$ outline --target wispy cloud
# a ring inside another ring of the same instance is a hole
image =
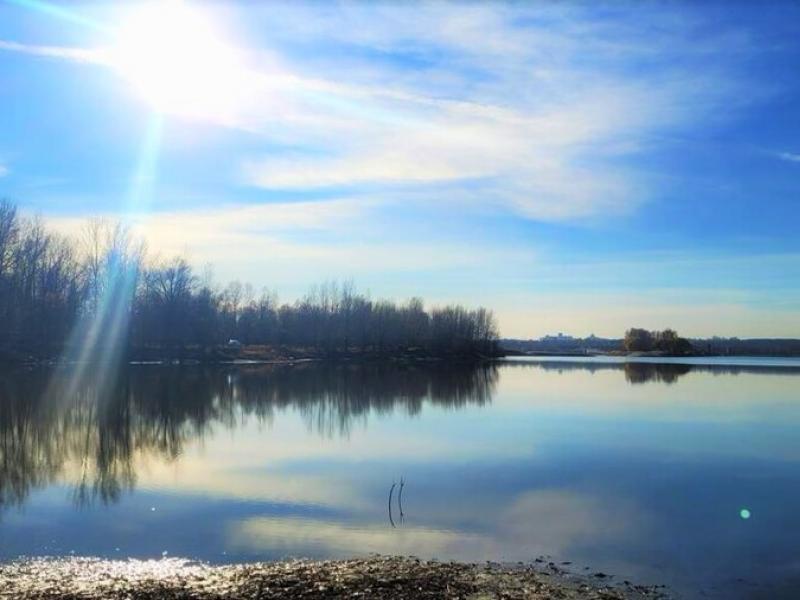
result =
[[[374,184],[393,188],[437,182],[462,183],[461,189],[449,193],[472,198],[475,180],[481,181],[480,198],[535,219],[564,220],[630,211],[646,199],[640,176],[620,166],[619,158],[640,152],[655,134],[708,117],[722,98],[729,97],[736,85],[719,69],[675,68],[668,58],[720,55],[733,40],[696,44],[685,38],[685,23],[673,21],[645,33],[648,18],[657,19],[661,15],[647,14],[635,28],[626,23],[613,25],[588,18],[582,11],[562,7],[460,6],[437,4],[408,10],[395,6],[350,6],[332,12],[282,7],[274,17],[292,36],[307,36],[336,50],[336,60],[296,65],[298,70],[337,76],[337,86],[326,91],[318,125],[334,134],[309,154],[244,161],[245,181],[264,188],[296,189]]]
[[[267,283],[289,293],[304,292],[310,283],[333,277],[353,277],[365,288],[377,280],[385,291],[392,288],[385,284],[405,275],[413,282],[426,273],[457,273],[462,277],[474,277],[491,269],[529,269],[535,260],[535,254],[529,249],[500,248],[477,240],[414,240],[389,236],[391,225],[377,221],[372,203],[359,198],[310,202],[234,205],[228,204],[212,209],[153,213],[131,218],[132,232],[145,241],[151,257],[185,255],[197,268],[209,263],[227,278],[239,278],[259,284]],[[62,234],[78,238],[85,229],[85,217],[54,217],[47,222]],[[418,292],[412,287],[398,292],[405,297]]]
[[[796,162],[800,163],[800,154],[796,153],[785,152],[777,153],[777,157],[783,160],[791,162]]]
[[[683,44],[706,57],[721,53],[730,40],[717,47],[704,41],[701,49],[680,38],[681,27],[662,27],[653,36],[632,28],[597,25],[576,10],[542,7],[530,10],[502,5],[476,6],[437,4],[408,10],[394,6],[349,6],[333,12],[283,7],[272,17],[293,35],[336,50],[337,61],[295,61],[290,70],[309,74],[316,80],[336,77],[336,86],[319,87],[306,98],[305,119],[295,131],[299,139],[315,140],[313,153],[245,160],[242,171],[246,182],[267,189],[296,189],[373,185],[394,189],[444,182],[452,186],[446,194],[472,198],[478,181],[482,200],[539,220],[563,220],[629,212],[647,198],[640,176],[619,164],[644,149],[653,135],[706,118],[736,88],[723,71],[712,67],[702,73],[669,65],[668,57],[684,51],[666,50]],[[636,69],[637,62],[650,62],[650,69]],[[665,51],[663,56],[653,52],[653,43]],[[294,80],[300,86],[308,85],[308,77]]]
[[[248,19],[260,33],[251,41],[245,33],[234,37],[251,43],[238,54],[242,62],[235,98],[220,111],[192,114],[194,118],[248,131],[270,145],[281,144],[291,147],[292,153],[251,151],[241,159],[241,183],[261,188],[287,190],[368,187],[398,194],[447,184],[446,197],[479,202],[534,219],[556,221],[623,214],[637,208],[648,196],[644,178],[627,164],[659,134],[712,118],[724,100],[729,107],[737,85],[721,65],[726,52],[748,45],[748,39],[719,36],[699,42],[687,36],[686,17],[664,19],[659,10],[644,10],[634,25],[629,18],[601,20],[574,6],[472,5],[438,3],[411,7],[399,5],[342,5],[334,9],[316,4],[283,4],[249,10]],[[112,53],[97,50],[1,43],[0,49],[115,67]],[[705,69],[675,66],[702,54]],[[443,195],[439,187],[429,190],[430,202]]]
[[[0,40],[0,50],[21,53],[36,56],[66,60],[90,64],[108,65],[108,57],[105,51],[98,49],[91,49],[76,47],[53,46],[24,44],[16,42],[4,40]]]
[[[9,168],[7,166],[2,163],[0,163],[0,178],[7,176],[10,172]]]

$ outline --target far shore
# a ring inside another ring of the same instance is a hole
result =
[[[540,600],[558,598],[565,600],[641,600],[670,598],[663,586],[639,585],[600,572],[576,574],[559,565],[539,559],[535,563],[509,565],[424,561],[411,557],[373,556],[369,558],[333,561],[311,561],[303,560],[214,566],[177,559],[147,560],[105,560],[94,558],[28,559],[0,565],[0,597],[27,599],[165,599],[282,599],[297,598],[325,599],[338,598],[396,599]]]
[[[746,355],[698,352],[677,354],[660,351],[522,351],[499,348],[482,352],[476,351],[454,352],[432,352],[418,348],[383,350],[331,350],[297,347],[252,345],[234,349],[222,345],[208,348],[190,347],[167,350],[159,348],[135,348],[118,357],[121,363],[133,365],[252,365],[265,364],[286,365],[313,361],[370,362],[386,361],[404,363],[436,362],[441,363],[479,363],[518,357],[545,357],[582,358],[601,357],[667,359],[681,358],[726,357],[791,358],[795,354],[760,354]],[[36,353],[4,351],[0,350],[0,367],[17,365],[24,366],[67,365],[82,362],[94,362],[96,358],[81,358],[74,352],[50,353]],[[93,353],[93,357],[102,356],[107,352],[102,349]]]

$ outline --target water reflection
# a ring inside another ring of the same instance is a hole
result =
[[[40,369],[5,373],[0,384],[0,507],[22,504],[33,489],[51,484],[63,475],[71,475],[75,483],[71,498],[79,507],[98,499],[104,503],[114,502],[135,485],[134,455],[152,455],[164,462],[177,459],[188,442],[202,438],[217,424],[232,429],[250,417],[272,424],[276,412],[292,408],[301,414],[309,430],[323,436],[347,436],[356,421],[365,421],[370,414],[387,414],[396,411],[419,416],[425,403],[455,409],[469,404],[480,405],[490,402],[498,377],[495,365],[459,365],[323,364],[309,364],[231,368],[194,368],[134,367],[121,373],[110,388],[103,380],[86,375],[76,381],[70,368],[51,372]]]
[[[548,371],[565,372],[577,370],[586,371],[593,373],[601,371],[622,371],[627,382],[635,385],[651,382],[672,384],[695,368],[690,365],[680,364],[640,363],[627,362],[619,364],[611,363],[580,363],[558,362],[550,363],[546,362],[526,363],[519,362],[511,364],[523,365]]]
[[[798,368],[784,368],[560,360],[552,359],[486,366],[314,364],[236,368],[135,367],[120,375],[105,393],[89,378],[65,394],[61,382],[72,381],[70,371],[33,370],[0,375],[0,498],[4,506],[24,504],[24,510],[6,510],[0,522],[0,559],[37,554],[161,557],[162,552],[217,562],[265,560],[294,556],[328,558],[380,552],[464,560],[531,560],[542,553],[636,581],[673,584],[688,597],[747,598],[739,578],[788,590],[782,597],[800,597],[800,545],[794,533],[800,526],[800,470]]]
[[[612,362],[594,361],[590,359],[579,360],[561,359],[541,359],[523,360],[509,360],[503,364],[517,367],[542,370],[548,372],[566,373],[570,371],[586,371],[591,373],[615,371],[622,371],[627,382],[634,385],[648,383],[663,383],[668,385],[676,383],[682,377],[690,373],[705,373],[717,375],[764,374],[784,375],[788,373],[800,373],[800,366],[742,365],[693,364],[674,362],[662,362],[648,361],[636,362],[618,361]]]

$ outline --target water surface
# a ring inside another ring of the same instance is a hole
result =
[[[72,368],[15,370],[0,373],[0,560],[24,555],[181,556],[216,562],[267,560],[293,556],[328,558],[379,552],[463,560],[528,561],[545,554],[576,569],[607,572],[644,582],[663,582],[689,597],[800,598],[800,437],[800,362],[793,360],[636,361],[539,358],[479,366],[308,363],[282,366],[200,367],[134,366],[110,378]]]

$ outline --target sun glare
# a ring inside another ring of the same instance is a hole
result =
[[[112,62],[124,78],[130,82],[140,96],[159,111],[184,116],[224,116],[232,110],[242,86],[243,71],[235,51],[214,29],[212,20],[199,9],[184,2],[175,1],[141,6],[124,16],[112,53]]]

